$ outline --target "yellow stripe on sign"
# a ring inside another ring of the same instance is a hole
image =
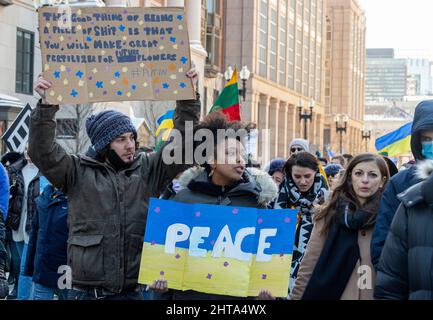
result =
[[[168,287],[177,290],[193,290],[205,293],[243,297],[252,296],[257,296],[261,289],[267,289],[276,297],[286,297],[288,291],[292,254],[273,254],[267,262],[256,262],[256,255],[252,255],[250,261],[241,261],[237,259],[222,257],[212,257],[212,252],[208,251],[205,257],[199,257],[189,256],[189,249],[176,248],[174,254],[165,254],[165,245],[151,244],[144,242],[143,247],[138,282],[142,284],[150,284],[159,279],[164,279],[168,281]]]

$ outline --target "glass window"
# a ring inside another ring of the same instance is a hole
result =
[[[259,25],[259,59],[258,63],[259,75],[263,77],[267,77],[267,66],[268,34],[268,0],[260,0]]]
[[[277,82],[277,36],[278,32],[277,23],[277,9],[272,7],[271,10],[270,31],[270,80]]]
[[[17,29],[17,35],[16,68],[16,92],[26,94],[33,95],[33,84],[34,52],[34,33],[26,31],[21,29]]]
[[[297,0],[297,15],[298,15],[302,17],[303,13],[303,0]]]

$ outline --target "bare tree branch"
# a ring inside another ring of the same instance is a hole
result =
[[[76,120],[74,124],[64,123],[62,129],[66,132],[76,132],[76,139],[62,139],[60,141],[66,150],[71,153],[77,154],[86,152],[90,145],[90,140],[87,134],[85,125],[88,117],[93,113],[94,109],[93,104],[79,104],[75,105],[62,106],[62,111],[61,116],[57,119],[74,119]]]

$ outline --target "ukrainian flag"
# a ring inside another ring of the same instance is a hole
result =
[[[163,129],[169,129],[171,130],[166,130],[162,139],[164,141],[166,141],[170,133],[172,128],[174,127],[173,118],[175,110],[169,110],[157,120],[158,128],[155,135],[158,136]]]
[[[402,154],[411,152],[411,144],[410,146],[411,138],[411,132],[413,123],[411,122],[390,133],[387,134],[377,139],[375,145],[376,148],[380,154],[385,154],[390,157],[394,157]]]

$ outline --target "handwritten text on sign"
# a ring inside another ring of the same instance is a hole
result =
[[[39,10],[39,27],[44,77],[53,83],[53,87],[47,93],[47,101],[53,104],[82,103],[104,101],[161,100],[185,100],[194,98],[192,83],[185,75],[191,66],[189,42],[184,12],[179,8],[72,8],[69,27],[65,27],[64,16],[58,12],[58,8],[44,7]]]

